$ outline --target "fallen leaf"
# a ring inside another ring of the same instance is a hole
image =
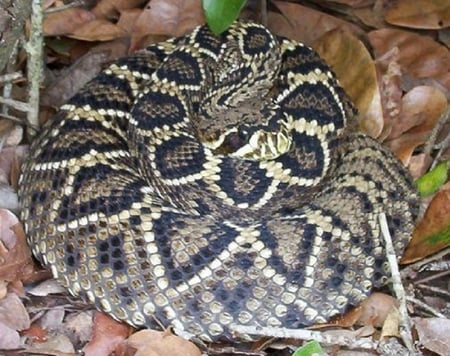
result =
[[[447,107],[447,99],[444,93],[440,90],[436,88],[428,86],[419,86],[406,93],[402,99],[401,112],[397,119],[393,124],[389,138],[391,139],[399,137],[410,129],[409,133],[413,134],[415,133],[430,132],[435,125],[437,121]]]
[[[356,35],[362,35],[363,33],[359,27],[335,17],[299,4],[283,1],[274,1],[275,6],[280,10],[281,14],[272,11],[268,13],[268,26],[274,33],[306,44],[310,46],[319,38],[329,31],[336,29],[340,29]]]
[[[83,351],[86,356],[108,355],[114,351],[118,345],[122,343],[130,333],[131,327],[123,323],[118,322],[102,312],[95,312],[94,317],[93,333],[91,341],[84,347]]]
[[[75,39],[87,41],[108,41],[128,36],[128,34],[126,30],[115,24],[105,20],[101,19],[95,19],[85,23],[80,26],[67,36]]]
[[[398,310],[397,307],[393,306],[389,311],[383,323],[380,339],[382,339],[390,337],[399,337],[399,333],[400,315]]]
[[[411,240],[401,260],[402,265],[414,262],[439,251],[447,246],[450,246],[450,183],[446,183],[434,197],[428,207],[422,220],[417,225],[415,229]]]
[[[125,11],[132,9],[136,9],[140,7],[145,4],[149,0],[100,0],[91,11],[97,18],[102,19],[117,19],[118,15],[123,13]]]
[[[368,297],[361,305],[362,309],[361,315],[358,321],[358,325],[372,325],[376,327],[382,327],[385,321],[392,309],[397,308],[397,300],[393,297],[389,295],[383,293],[375,292]]]
[[[12,281],[19,280],[26,278],[26,275],[31,274],[33,270],[32,266],[33,264],[30,250],[26,242],[25,234],[22,227],[18,222],[17,217],[6,209],[0,209],[0,280]]]
[[[134,51],[140,48],[148,35],[162,35],[171,37],[184,35],[191,30],[205,22],[200,0],[151,0],[137,19],[132,35],[130,51]]]
[[[68,336],[61,334],[56,334],[56,335],[48,337],[46,341],[42,342],[34,342],[32,346],[28,347],[26,351],[31,354],[44,354],[62,356],[67,355],[67,356],[75,354],[75,350],[73,345],[71,341]]]
[[[95,20],[95,15],[91,12],[80,7],[75,8],[69,8],[61,11],[53,12],[47,15],[46,16],[43,22],[43,32],[45,36],[52,36],[69,35],[74,32],[84,24]]]
[[[8,326],[1,322],[0,323],[0,350],[6,350],[17,349],[23,346],[20,337],[19,333],[14,329]]]
[[[395,47],[399,47],[399,58],[398,60],[402,70],[414,77],[419,78],[440,77],[448,74],[450,63],[450,54],[447,48],[439,44],[429,37],[416,34],[411,32],[389,28],[382,29],[369,32],[368,36],[377,58]]]
[[[374,63],[369,53],[366,48],[358,38],[347,32],[340,30],[334,30],[327,33],[314,43],[313,47],[319,54],[331,67],[336,74],[342,86],[355,104],[359,111],[360,115],[360,129],[367,134],[373,137],[377,137],[381,132],[383,125],[383,117],[382,110],[378,88],[377,76]]]
[[[412,318],[413,321],[418,334],[420,344],[424,346],[427,349],[439,355],[450,355],[450,320],[442,318]]]
[[[24,330],[30,327],[30,320],[27,312],[21,300],[16,294],[12,293],[8,293],[5,298],[0,300],[0,322],[15,330]]]
[[[448,27],[450,26],[450,2],[447,0],[436,0],[432,1],[426,0],[398,0],[393,3],[385,13],[385,20],[389,23],[394,25],[420,29],[438,29]]]
[[[398,62],[399,50],[396,46],[375,61],[376,68],[379,85],[380,99],[382,107],[383,128],[378,140],[382,141],[391,134],[393,126],[397,121],[402,108],[402,97],[403,93],[402,88],[402,75],[400,66]]]
[[[137,350],[134,356],[160,356],[173,355],[196,356],[201,356],[201,352],[196,345],[189,341],[173,334],[168,331],[142,330],[130,336],[127,340],[127,344]]]

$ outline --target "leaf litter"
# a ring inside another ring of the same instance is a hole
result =
[[[417,178],[433,166],[435,150],[441,149],[441,161],[450,159],[450,148],[439,146],[450,133],[449,119],[436,134],[432,130],[448,108],[450,81],[450,57],[445,35],[450,23],[449,2],[444,0],[426,1],[339,0],[320,2],[320,8],[306,7],[295,2],[273,1],[269,11],[263,13],[274,32],[303,42],[314,47],[330,64],[359,109],[360,128],[368,134],[385,142]],[[87,354],[154,355],[189,352],[193,355],[201,354],[197,346],[173,335],[169,332],[143,331],[132,334],[133,330],[79,302],[72,300],[58,288],[35,283],[49,275],[32,263],[24,234],[13,212],[18,214],[16,195],[19,163],[26,153],[26,146],[19,146],[23,140],[22,126],[12,126],[11,121],[0,116],[1,139],[0,152],[0,209],[0,245],[0,349],[18,349],[51,354],[70,354],[83,349]],[[47,120],[56,107],[68,99],[109,62],[167,37],[180,35],[203,23],[204,19],[200,0],[107,0],[89,1],[90,6],[57,1],[45,1],[47,15],[43,24],[47,41],[45,62],[47,82],[42,93],[41,122]],[[445,304],[449,287],[445,282],[445,268],[449,263],[449,253],[445,254],[435,264],[442,265],[444,278],[418,269],[404,281],[411,293],[424,301],[432,309],[425,312],[418,307],[411,307],[418,339],[423,348],[442,355],[449,351],[447,327],[448,319],[433,318],[433,309]],[[450,221],[449,183],[438,189],[434,195],[424,200],[425,214],[419,223],[402,263],[419,262],[449,245],[448,232]],[[330,323],[332,327],[356,328],[361,324],[360,334],[383,338],[396,333],[396,301],[385,293],[376,293],[361,306]],[[256,344],[247,354],[270,354],[269,343]],[[257,18],[262,16],[247,6],[242,16]],[[438,291],[431,294],[415,285],[415,280],[428,287]],[[436,141],[430,151],[422,149],[435,135]],[[14,84],[15,94],[22,98],[20,84]],[[166,345],[180,345],[178,349],[158,349]],[[16,203],[6,204],[16,197]],[[346,335],[342,328],[336,331]]]

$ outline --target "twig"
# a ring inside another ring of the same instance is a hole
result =
[[[437,137],[440,132],[442,127],[450,118],[450,107],[448,107],[445,112],[441,115],[433,129],[428,139],[424,148],[424,154],[431,157],[431,153],[436,143]],[[448,145],[450,139],[450,135],[445,138],[436,157],[435,157],[431,166],[431,169],[437,165],[439,158],[445,148],[446,145]]]
[[[379,344],[375,342],[370,338],[353,338],[348,336],[327,334],[327,332],[314,331],[303,329],[292,329],[273,327],[246,326],[242,325],[233,324],[229,326],[231,330],[239,334],[247,334],[262,337],[269,337],[286,338],[302,340],[315,340],[320,343],[345,346],[349,348],[356,348],[369,349],[376,350]]]
[[[386,253],[391,272],[392,283],[395,294],[399,302],[400,323],[399,328],[400,335],[408,350],[415,353],[411,329],[407,308],[406,299],[406,294],[402,283],[397,261],[397,257],[394,249],[385,214],[381,213],[379,216],[379,220],[381,231],[385,241],[385,245]]]
[[[23,77],[23,74],[20,72],[15,72],[6,74],[0,76],[0,83],[8,83],[13,81],[17,79],[19,79]]]
[[[403,269],[401,273],[403,276],[407,276],[426,269],[428,270],[428,266],[425,266],[435,261],[442,259],[442,257],[446,256],[446,255],[450,254],[450,247],[447,248],[429,257],[421,259],[413,264],[410,265]]]
[[[15,109],[20,111],[29,113],[30,112],[33,110],[29,103],[26,103],[12,99],[5,98],[0,96],[0,104],[3,104],[11,107]]]
[[[78,7],[82,7],[86,6],[85,1],[81,0],[76,0],[66,4],[65,4],[61,6],[50,8],[45,10],[45,15],[52,13],[60,12],[65,10],[68,9]]]
[[[35,127],[39,127],[38,115],[39,111],[39,89],[42,78],[42,60],[43,46],[42,25],[43,17],[42,8],[42,4],[41,0],[32,0],[32,6],[30,37],[25,46],[28,56],[27,66],[29,86],[29,105],[30,109],[27,115],[28,122]]]
[[[438,273],[436,273],[430,276],[423,278],[419,280],[416,280],[415,283],[418,284],[425,283],[438,278],[446,276],[450,274],[450,270],[448,270]]]
[[[418,287],[424,290],[425,290],[438,294],[445,296],[450,298],[450,291],[448,291],[438,287],[431,286],[424,284],[417,284],[417,288]]]
[[[418,299],[411,296],[407,296],[406,299],[410,302],[417,305],[421,308],[429,312],[437,317],[443,318],[447,318],[446,316],[441,313],[430,306],[423,302]]]

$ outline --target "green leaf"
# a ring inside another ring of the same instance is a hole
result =
[[[439,163],[433,170],[428,172],[419,178],[416,181],[419,192],[422,196],[428,196],[432,194],[438,190],[443,184],[445,184],[448,178],[448,171],[450,167],[450,160]]]
[[[221,33],[227,29],[237,18],[240,12],[244,6],[247,0],[202,0],[202,4],[206,19],[208,25],[212,32],[217,35]]]
[[[296,350],[293,355],[294,356],[313,356],[311,355],[318,356],[326,356],[326,354],[323,350],[320,345],[317,341],[311,341]]]

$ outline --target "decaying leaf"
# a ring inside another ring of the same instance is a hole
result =
[[[423,218],[416,227],[410,243],[401,259],[401,263],[405,264],[414,262],[439,251],[447,246],[450,246],[450,183],[447,183],[434,197],[427,209]]]
[[[414,325],[418,333],[419,339],[420,344],[422,345],[427,349],[439,355],[450,355],[450,320],[442,318],[413,318]]]
[[[361,120],[360,127],[362,131],[373,137],[378,137],[383,127],[383,116],[378,87],[377,76],[374,63],[368,51],[361,41],[355,36],[350,33],[340,30],[332,30],[321,37],[313,44],[313,48],[318,51],[319,55],[328,63],[336,74],[342,86],[352,99],[359,111]]]
[[[201,351],[191,342],[173,334],[169,331],[142,330],[128,337],[127,344],[137,350],[134,356],[160,356],[173,355],[196,356],[201,356]]]
[[[363,34],[360,28],[350,23],[338,18],[302,5],[290,2],[282,1],[274,1],[274,3],[281,13],[269,12],[268,21],[268,26],[275,33],[306,44],[311,46],[314,41],[329,31],[336,29],[340,29],[355,34]]]
[[[109,316],[100,312],[95,312],[94,317],[93,333],[92,338],[89,343],[85,346],[83,350],[86,356],[105,355],[111,354],[116,348],[119,345],[124,341],[130,332],[131,327],[125,324],[119,322],[113,319]]]
[[[411,28],[426,29],[438,29],[450,26],[450,2],[447,0],[413,0],[396,0],[385,13],[385,18],[388,23]]]
[[[406,72],[413,77],[419,78],[436,77],[441,77],[448,74],[450,63],[450,54],[447,48],[439,44],[429,37],[402,30],[387,28],[373,31],[368,34],[370,42],[374,49],[377,58],[381,56],[388,51],[395,47],[399,48],[399,61],[402,71]]]
[[[25,234],[15,215],[5,209],[0,209],[0,280],[13,281],[21,279],[32,273],[32,265],[31,254],[27,244]]]

